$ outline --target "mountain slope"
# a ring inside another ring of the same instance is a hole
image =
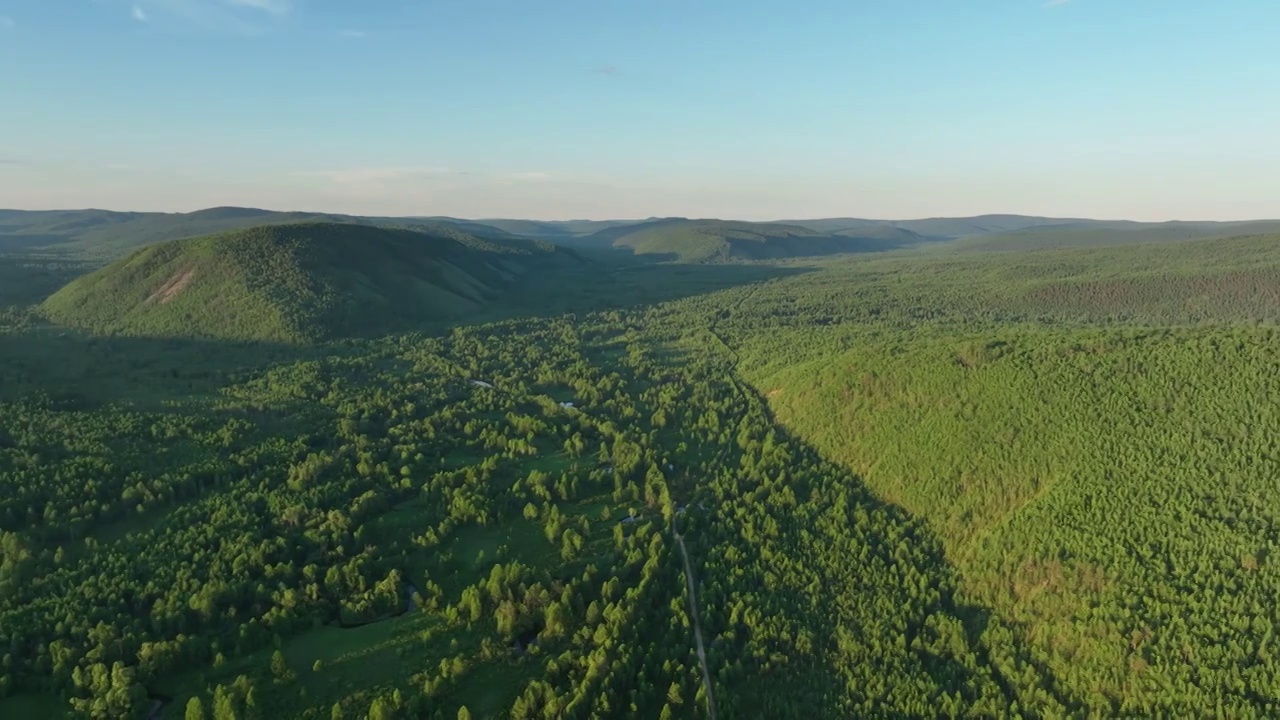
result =
[[[1002,253],[915,254],[842,262],[726,297],[719,331],[737,354],[739,365],[784,426],[860,476],[874,491],[937,531],[961,577],[961,603],[989,609],[991,619],[1025,629],[1026,650],[1072,716],[1195,716],[1196,708],[1223,704],[1225,716],[1274,716],[1278,674],[1253,671],[1268,631],[1248,624],[1276,593],[1277,461],[1277,322],[1280,318],[1280,237],[1256,236],[1224,240]]]
[[[417,231],[332,223],[263,226],[219,235],[175,241],[150,247],[67,285],[41,305],[45,315],[55,322],[105,333],[303,342],[350,334],[359,334],[460,317],[479,309],[502,292],[517,276],[533,268],[572,260],[572,253],[545,244],[487,239],[445,228]]]

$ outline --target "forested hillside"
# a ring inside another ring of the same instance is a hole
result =
[[[635,255],[691,263],[761,260],[887,250],[915,245],[924,239],[907,230],[883,226],[847,228],[829,232],[817,231],[798,225],[791,225],[715,220],[666,219],[605,229],[575,240],[570,244],[587,247],[611,247],[629,251]]]
[[[301,342],[346,335],[409,328],[427,321],[460,318],[483,307],[523,273],[539,268],[548,269],[562,262],[581,262],[569,251],[527,242],[488,240],[445,227],[429,231],[396,230],[344,224],[314,223],[270,226],[153,246],[71,283],[44,302],[40,310],[52,321],[101,333]]]
[[[141,248],[177,239],[215,234],[267,225],[331,222],[398,228],[428,226],[439,229],[457,230],[492,239],[512,239],[511,235],[495,227],[478,223],[448,219],[432,219],[365,217],[313,212],[286,212],[240,207],[217,207],[186,213],[120,212],[97,210],[21,211],[0,210],[0,255],[14,254],[83,262],[100,265],[122,257]]]
[[[502,241],[521,238],[554,242],[568,247],[618,251],[653,261],[709,262],[744,261],[923,248],[975,251],[1107,246],[1215,238],[1280,232],[1280,221],[1151,223],[1005,215],[907,220],[840,218],[762,222],[652,218],[644,220],[590,220],[540,221],[513,219],[463,219],[448,217],[362,217],[318,212],[286,212],[240,207],[218,207],[187,213],[115,212],[102,210],[0,211],[0,256],[12,255],[100,266],[144,247],[172,240],[269,225],[328,222],[411,229],[425,225]]]
[[[61,701],[82,714],[119,717],[160,706],[166,715],[350,717],[481,717],[704,716],[714,694],[720,717],[885,713],[928,715],[936,708],[1003,714],[1020,701],[1002,691],[984,650],[973,644],[972,612],[953,604],[953,581],[928,531],[866,493],[856,479],[772,428],[759,397],[733,379],[728,350],[717,350],[707,328],[666,326],[662,314],[641,310],[457,329],[438,338],[403,337],[339,348],[238,348],[211,362],[209,346],[178,341],[43,339],[38,332],[5,338],[5,476],[10,488],[0,512],[5,548],[0,641],[12,649],[3,680],[11,712],[53,712]],[[111,382],[31,383],[49,357],[71,352],[96,359],[93,372]],[[702,685],[675,526],[691,554],[712,688]]]
[[[739,293],[743,296],[723,325],[742,357],[741,366],[784,425],[865,479],[874,493],[928,522],[959,573],[960,596],[1023,630],[1032,664],[1052,676],[1058,699],[1075,710],[1127,715],[1268,715],[1275,711],[1280,676],[1267,647],[1279,617],[1271,599],[1280,588],[1280,568],[1274,565],[1278,522],[1280,368],[1280,237],[1266,236],[1178,245],[939,259],[904,288],[905,263],[848,264],[825,271],[829,279],[784,280]]]
[[[472,236],[321,224],[274,227],[159,245],[68,285],[33,315],[31,304],[79,270],[48,259],[0,264],[0,276],[18,281],[0,302],[0,717],[350,718],[1270,717],[1280,713],[1280,663],[1274,658],[1280,515],[1280,236],[1016,252],[859,254],[723,264],[584,263],[560,249]],[[463,317],[437,316],[436,292],[460,296],[476,292]],[[57,325],[72,317],[97,333]]]
[[[982,251],[1038,250],[1077,247],[1102,247],[1132,245],[1147,243],[1162,243],[1280,233],[1280,221],[1196,223],[1188,222],[1150,223],[1119,223],[1114,226],[1078,225],[1042,226],[996,234],[969,236],[949,245],[946,250]]]

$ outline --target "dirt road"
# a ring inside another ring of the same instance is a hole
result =
[[[689,597],[689,602],[695,637],[696,649],[702,673],[705,692],[707,697],[709,714],[712,720],[716,720],[717,712],[712,685],[706,658],[705,646],[701,629],[697,603],[695,578],[683,536],[679,532],[674,520],[672,530],[682,556]]]

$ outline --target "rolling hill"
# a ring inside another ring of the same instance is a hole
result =
[[[188,213],[149,213],[94,210],[50,211],[0,211],[0,251],[41,251],[49,253],[112,260],[140,247],[179,238],[205,235],[259,225],[320,221],[346,220],[340,216],[317,213],[279,212],[249,208],[219,207]]]
[[[257,226],[312,222],[335,222],[387,227],[446,227],[464,231],[479,237],[507,239],[516,237],[498,228],[479,223],[441,218],[435,219],[380,217],[359,217],[339,214],[308,212],[287,212],[241,207],[215,207],[188,213],[118,212],[99,210],[33,211],[0,210],[0,253],[40,254],[103,263],[117,259],[141,247],[180,238],[201,236]]]
[[[945,217],[908,220],[888,220],[857,218],[832,218],[778,221],[787,224],[794,224],[820,232],[829,233],[874,227],[889,227],[907,230],[929,239],[939,240],[973,236],[984,236],[1044,227],[1122,227],[1135,224],[1127,221],[1110,221],[1076,218],[1056,218],[1007,214],[994,214],[968,217]]]
[[[665,219],[608,228],[589,235],[556,241],[574,247],[627,249],[634,254],[684,262],[715,262],[776,259],[878,251],[928,246],[940,252],[1010,250],[1080,247],[1104,247],[1229,237],[1280,232],[1280,221],[1204,222],[1149,223],[1008,215],[992,215],[967,218],[942,218],[902,221],[888,221],[841,218],[768,223],[714,220]]]
[[[957,240],[953,243],[938,242],[937,247],[945,249],[970,250],[1006,250],[1121,245],[1140,243],[1204,239],[1280,232],[1280,220],[1230,221],[1187,221],[1147,222],[1030,216],[1002,214],[966,217],[907,220],[884,220],[844,218],[780,221],[822,233],[863,232],[870,228],[895,228],[906,230],[932,241]]]
[[[610,247],[629,250],[634,254],[692,263],[777,259],[892,249],[922,242],[923,238],[909,231],[890,227],[878,227],[847,229],[838,233],[825,233],[794,225],[715,220],[695,220],[676,218],[606,229],[580,239],[575,244],[593,248]]]
[[[54,322],[97,332],[150,336],[178,336],[288,342],[305,342],[351,334],[362,334],[461,317],[477,310],[499,295],[517,277],[530,269],[577,261],[573,253],[547,244],[487,239],[449,228],[391,229],[331,222],[265,226],[154,245],[71,283],[46,300],[40,310]]]
[[[516,236],[554,240],[561,240],[586,236],[605,229],[640,224],[649,220],[584,220],[544,221],[521,219],[492,219],[464,220],[448,217],[437,217],[429,219],[453,223],[462,223],[493,228]]]
[[[1035,250],[1077,247],[1106,247],[1150,243],[1164,243],[1280,233],[1280,221],[1256,221],[1230,222],[1117,223],[1075,226],[1043,226],[996,234],[966,237],[943,246],[958,251],[1002,251]]]
[[[216,207],[189,213],[120,212],[101,210],[22,211],[0,209],[0,253],[98,265],[120,258],[139,248],[166,241],[264,225],[309,222],[337,222],[391,228],[444,227],[495,240],[521,238],[550,241],[571,248],[627,252],[644,259],[714,262],[787,258],[891,250],[927,245],[939,250],[976,251],[1119,245],[1201,239],[1280,231],[1280,221],[1154,223],[1010,215],[894,220],[839,218],[762,222],[653,217],[645,220],[583,220],[549,221],[512,219],[469,220],[444,216],[422,217],[363,217],[317,212],[281,212],[254,208]]]
[[[1224,716],[1275,716],[1276,675],[1252,674],[1257,650],[1270,636],[1248,620],[1273,616],[1267,599],[1276,587],[1276,430],[1280,424],[1276,371],[1280,306],[1280,235],[1185,242],[999,253],[919,253],[843,259],[774,283],[725,294],[715,328],[780,424],[862,478],[874,492],[934,529],[960,578],[960,603],[989,611],[987,630],[1006,622],[1026,633],[1012,645],[989,634],[991,657],[1024,655],[1067,711],[1036,709],[1035,716],[1195,716],[1196,708],[1222,703]]]

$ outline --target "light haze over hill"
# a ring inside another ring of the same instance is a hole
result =
[[[928,246],[969,251],[1132,244],[1280,232],[1280,221],[1146,223],[1006,215],[908,220],[837,218],[758,223],[735,220],[668,218],[596,221],[537,221],[513,219],[491,219],[364,217],[307,212],[278,212],[254,208],[218,207],[187,213],[150,213],[91,210],[36,211],[0,210],[0,253],[30,254],[101,264],[139,248],[170,240],[246,228],[304,222],[335,222],[351,225],[458,233],[502,242],[520,239],[549,242],[583,250],[629,253],[650,261],[715,262],[775,259],[887,251]]]

